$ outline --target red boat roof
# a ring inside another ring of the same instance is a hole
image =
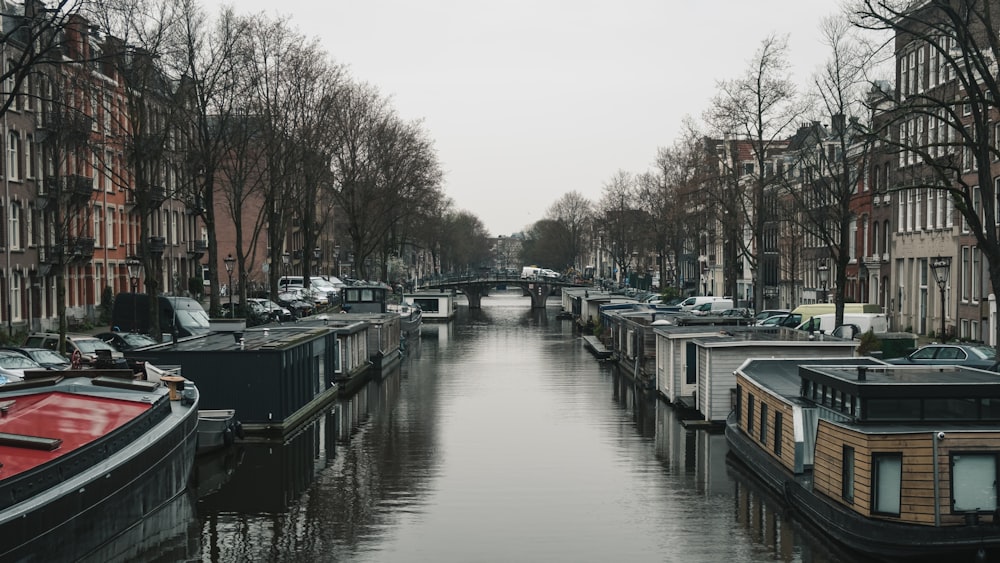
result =
[[[52,451],[0,444],[0,479],[6,479],[55,459],[84,446],[126,424],[151,408],[153,404],[60,392],[48,392],[15,397],[5,416],[0,417],[0,433],[56,439],[61,440],[61,445]]]

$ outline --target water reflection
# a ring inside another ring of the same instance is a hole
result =
[[[737,520],[754,549],[756,558],[790,562],[801,561],[812,563],[838,563],[846,561],[861,563],[873,561],[836,543],[827,536],[806,523],[797,521],[790,512],[786,503],[768,488],[762,485],[747,467],[738,460],[730,456],[727,461],[727,472],[733,483],[733,504]]]
[[[189,491],[180,495],[137,524],[78,560],[82,562],[103,563],[129,562],[140,561],[152,563],[168,563],[193,560],[200,555],[199,526],[195,513],[193,494]],[[49,561],[63,560],[60,556]]]
[[[221,461],[217,483],[205,478],[205,495],[198,503],[203,561],[614,561],[778,561],[810,563],[856,560],[810,534],[781,509],[780,499],[767,498],[728,466],[724,435],[685,427],[669,405],[635,386],[627,373],[592,358],[574,332],[573,323],[556,318],[558,309],[531,310],[527,299],[512,293],[484,297],[482,310],[460,309],[454,322],[424,325],[419,350],[409,353],[396,371],[374,378],[354,396],[341,398],[335,409],[283,445],[245,444],[238,457]]]

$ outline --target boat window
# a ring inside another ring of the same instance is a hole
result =
[[[901,480],[902,470],[901,466],[902,458],[902,453],[875,453],[873,457],[874,478],[873,501],[873,513],[899,516],[901,503]]]
[[[921,403],[920,399],[902,399],[889,398],[885,399],[869,399],[867,402],[867,415],[864,419],[871,420],[919,420]]]
[[[753,394],[748,394],[747,417],[747,430],[748,434],[752,434],[754,430],[754,402],[755,398]]]
[[[774,421],[774,452],[776,456],[780,457],[782,452],[781,444],[782,440],[783,413],[776,411]]]
[[[374,302],[374,291],[371,289],[364,289],[361,293],[361,301],[368,302]]]
[[[924,418],[928,420],[954,420],[958,419],[967,420],[974,420],[979,418],[978,405],[979,401],[975,399],[949,398],[942,398],[940,399],[930,398],[924,400]]]
[[[842,452],[842,466],[841,470],[842,480],[842,497],[847,501],[853,504],[854,498],[855,459],[855,451],[853,447],[844,445]]]
[[[736,399],[735,410],[737,424],[739,422],[742,414],[742,397],[743,389],[742,385],[738,384],[736,388]]]
[[[767,445],[767,423],[768,405],[762,401],[760,411],[760,435],[759,437],[761,444]]]
[[[984,420],[996,420],[1000,419],[1000,398],[983,398],[981,402],[982,413],[981,418]]]
[[[997,494],[996,489],[997,477],[997,460],[995,454],[979,453],[952,453],[951,457],[952,473],[952,483],[953,513],[978,512],[992,512],[997,509]]]

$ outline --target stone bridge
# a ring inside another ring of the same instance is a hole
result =
[[[488,295],[490,290],[500,285],[515,286],[521,287],[527,295],[531,296],[531,308],[536,309],[545,308],[547,299],[557,287],[582,287],[586,285],[555,279],[544,278],[530,279],[524,279],[514,276],[494,275],[496,276],[473,276],[442,278],[438,280],[423,280],[418,287],[428,289],[453,290],[461,292],[466,296],[470,309],[480,309],[482,297]]]

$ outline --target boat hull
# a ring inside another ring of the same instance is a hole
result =
[[[150,426],[140,421],[114,435],[119,444],[94,445],[100,450],[90,453],[101,457],[98,462],[75,471],[73,466],[64,464],[57,473],[63,476],[59,481],[40,489],[37,493],[0,511],[0,561],[41,561],[76,560],[84,557],[154,513],[184,492],[194,461],[197,436],[197,395],[187,401],[170,401],[170,413]],[[13,396],[0,391],[0,401]],[[102,451],[110,451],[109,456],[101,456]]]
[[[197,451],[198,455],[206,454],[230,446],[236,438],[241,437],[242,432],[234,409],[203,409],[198,412]]]
[[[831,501],[813,491],[810,475],[793,476],[745,436],[731,418],[726,425],[725,433],[731,456],[747,467],[748,471],[783,498],[790,508],[843,545],[855,551],[879,558],[891,560],[965,556],[972,560],[982,548],[992,561],[1000,551],[1000,528],[992,525],[972,524],[961,526],[922,526],[866,518]]]

